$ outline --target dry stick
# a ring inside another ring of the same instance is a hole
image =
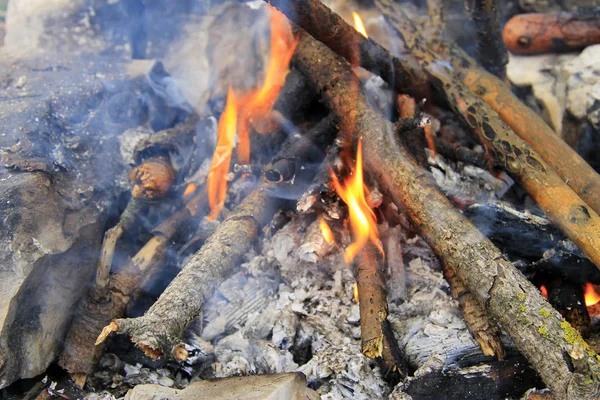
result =
[[[577,329],[584,338],[588,337],[592,330],[591,321],[584,298],[584,291],[582,285],[566,281],[561,277],[553,277],[545,283],[548,293],[548,300],[553,306],[575,329]]]
[[[437,188],[428,173],[419,167],[405,149],[394,140],[392,125],[369,107],[366,97],[355,85],[343,84],[356,79],[349,65],[325,46],[305,33],[301,33],[301,38],[294,57],[296,64],[321,92],[328,107],[338,115],[341,130],[351,139],[362,137],[366,166],[379,181],[381,186],[400,210],[406,212],[414,226],[442,260],[456,270],[470,290],[513,339],[516,344],[558,399],[578,399],[592,397],[600,393],[600,365],[595,354],[576,331],[545,300],[534,286],[459,212]]]
[[[223,221],[201,249],[195,254],[148,311],[141,317],[130,319],[117,319],[104,329],[99,341],[114,331],[131,336],[132,340],[149,356],[157,357],[163,354],[171,354],[180,361],[187,359],[187,352],[181,342],[181,338],[190,322],[199,314],[205,301],[210,297],[214,289],[241,261],[259,235],[261,228],[270,221],[281,201],[268,195],[264,181]]]
[[[451,107],[455,110],[478,136],[485,146],[494,152],[495,158],[501,162],[506,170],[515,176],[518,181],[557,226],[600,268],[600,216],[585,203],[528,144],[522,140],[476,95],[471,92],[464,84],[454,77],[451,69],[446,62],[442,62],[429,48],[418,40],[415,34],[416,30],[410,21],[402,16],[403,10],[389,0],[376,0],[376,4],[387,20],[399,33],[421,63],[435,86],[445,94]]]
[[[508,55],[506,47],[504,43],[500,26],[496,0],[465,0],[465,7],[475,26],[475,42],[478,54],[479,61],[486,70],[496,76],[502,81],[506,81],[506,65],[508,62]]]
[[[319,0],[299,0],[295,1],[279,0],[265,0],[283,13],[290,19],[350,62],[354,66],[360,65],[364,68],[379,75],[399,92],[410,94],[418,98],[426,97],[429,92],[429,84],[425,75],[415,62],[410,60],[410,54],[403,61],[393,56],[383,47],[371,39],[366,38],[357,32],[355,28],[345,22],[340,16],[333,12]]]
[[[600,175],[547,125],[538,114],[521,102],[501,80],[477,66],[476,62],[457,46],[446,42],[433,43],[433,50],[442,57],[450,61],[459,79],[474,93],[480,96],[502,119],[520,137],[532,146],[544,161],[554,169],[557,173],[596,213],[600,213]]]
[[[380,359],[386,371],[384,375],[392,374],[396,376],[395,382],[406,375],[397,343],[389,326],[387,326],[388,307],[385,280],[384,262],[382,254],[376,246],[369,241],[358,254],[354,262],[354,273],[358,288],[361,334],[361,350],[364,355],[372,359]]]
[[[114,319],[123,315],[134,291],[140,287],[142,281],[150,276],[164,262],[167,248],[172,238],[186,227],[186,223],[196,215],[208,209],[206,189],[196,191],[188,200],[187,204],[153,230],[153,236],[146,244],[133,258],[131,263],[121,271],[112,275],[104,280],[105,284],[101,286],[97,283],[83,302],[76,319],[70,329],[65,342],[65,348],[59,359],[59,365],[80,377],[92,373],[97,362],[103,354],[103,347],[93,345],[102,329]],[[105,238],[110,236],[114,229],[122,225],[119,225],[108,231]],[[101,263],[104,258],[104,252],[101,257]]]
[[[506,356],[504,346],[500,338],[501,331],[496,322],[490,316],[474,294],[470,292],[454,268],[443,263],[443,270],[444,276],[450,286],[452,297],[459,302],[459,305],[468,329],[476,341],[480,346],[484,354],[488,356],[493,356],[503,360]]]

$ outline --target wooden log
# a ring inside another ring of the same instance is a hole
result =
[[[474,23],[476,36],[475,41],[478,55],[478,59],[481,64],[487,71],[496,76],[502,81],[506,81],[506,66],[508,62],[508,55],[506,47],[502,39],[502,34],[500,29],[498,12],[496,0],[465,0],[465,5],[467,12]]]
[[[600,393],[600,365],[595,354],[576,331],[552,308],[533,285],[460,213],[436,187],[427,173],[417,166],[409,153],[395,141],[391,124],[369,107],[366,98],[357,85],[347,84],[357,79],[353,74],[351,66],[325,46],[302,31],[294,58],[295,64],[311,80],[321,93],[327,105],[338,117],[341,130],[349,140],[362,137],[366,167],[378,179],[382,189],[388,194],[399,209],[407,213],[414,227],[432,247],[439,257],[454,268],[488,313],[496,319],[511,337],[557,398],[590,398]]]
[[[600,268],[600,216],[583,201],[530,146],[518,137],[484,102],[453,75],[452,67],[442,60],[425,44],[418,40],[415,28],[409,20],[405,18],[401,7],[387,0],[376,0],[377,7],[384,13],[387,20],[403,38],[405,44],[411,48],[437,89],[444,93],[450,105],[477,135],[489,152],[493,152],[496,158],[500,160],[507,171],[514,175],[523,187],[556,225]]]

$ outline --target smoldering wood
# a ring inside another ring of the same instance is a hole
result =
[[[497,320],[511,337],[557,398],[579,398],[583,392],[592,397],[598,393],[600,385],[600,367],[594,353],[575,330],[546,301],[535,287],[457,210],[453,207],[425,173],[415,163],[403,147],[392,140],[392,125],[372,111],[356,85],[330,85],[331,81],[350,82],[357,79],[352,73],[350,65],[326,47],[301,30],[299,43],[294,56],[295,63],[321,92],[327,105],[338,116],[341,130],[349,138],[362,137],[366,167],[378,178],[382,189],[388,194],[399,209],[407,213],[414,227],[443,261],[455,268],[467,286],[476,296],[487,312]],[[580,364],[576,370],[571,369],[573,359]]]
[[[135,343],[149,356],[157,357],[163,354],[170,354],[181,361],[187,358],[187,352],[179,346],[185,329],[201,310],[204,302],[210,295],[217,284],[235,268],[258,236],[262,227],[268,223],[278,207],[281,201],[268,195],[262,184],[251,193],[221,224],[200,250],[196,253],[153,305],[142,317],[130,319],[118,319],[112,322],[111,329],[130,336]]]
[[[446,65],[428,46],[419,40],[416,28],[406,17],[400,6],[387,0],[377,0],[376,4],[388,22],[400,35],[405,43],[419,60],[435,87],[445,95],[451,107],[477,135],[488,152],[493,154],[502,164],[503,168],[513,175],[536,202],[573,242],[600,268],[600,216],[581,199],[531,147],[513,132],[492,109],[453,75],[451,67]]]
[[[541,275],[557,275],[566,280],[581,286],[588,282],[600,285],[600,272],[574,244],[564,236],[560,230],[547,219],[528,211],[521,211],[503,203],[492,203],[488,204],[475,204],[467,208],[463,214],[482,232],[513,262],[518,262],[519,268],[524,274],[533,279]]]
[[[408,60],[402,60],[393,56],[384,48],[371,39],[366,38],[319,0],[305,0],[290,2],[278,0],[269,0],[268,2],[282,12],[291,20],[344,57],[354,66],[360,66],[379,75],[400,93],[407,93],[420,98],[425,97],[423,93],[428,93],[428,86],[427,79],[419,68]]]
[[[302,164],[306,162],[314,162],[321,159],[326,146],[332,141],[336,133],[335,119],[331,116],[327,116],[310,129],[303,135],[295,134],[292,140],[288,140],[285,147],[281,149],[277,156],[273,158],[271,167],[265,171],[265,176],[269,181],[280,182],[292,180],[296,174],[296,170],[302,168]]]
[[[506,81],[506,65],[508,62],[508,53],[502,37],[496,0],[465,0],[465,7],[467,12],[474,24],[475,28],[475,43],[478,54],[478,59],[481,65],[489,72],[496,76],[501,80]]]

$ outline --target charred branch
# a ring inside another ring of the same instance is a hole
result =
[[[454,268],[488,313],[498,321],[558,398],[581,398],[582,393],[592,396],[596,395],[600,381],[600,367],[595,354],[576,331],[545,300],[534,286],[460,213],[436,187],[427,174],[418,167],[408,152],[393,139],[391,124],[369,107],[366,98],[356,85],[345,84],[356,80],[349,64],[326,47],[302,31],[294,57],[297,65],[321,92],[327,105],[339,118],[340,130],[350,139],[362,138],[366,165],[399,209],[407,213],[413,225],[443,261]],[[576,360],[580,366],[574,371],[570,360]]]
[[[416,28],[404,15],[400,6],[387,0],[377,0],[376,3],[390,24],[402,37],[405,43],[419,60],[435,87],[445,95],[450,106],[462,117],[465,122],[477,135],[489,152],[493,154],[502,163],[502,167],[515,176],[519,182],[536,202],[573,242],[577,244],[596,265],[600,268],[600,216],[582,200],[536,152],[533,148],[514,133],[507,124],[476,95],[467,88],[429,47],[418,40]]]
[[[498,8],[497,10],[496,0],[465,0],[465,7],[474,24],[476,33],[475,40],[479,61],[486,70],[497,77],[502,81],[506,81],[506,65],[508,62],[508,55],[506,47],[503,41],[502,34],[499,23]]]

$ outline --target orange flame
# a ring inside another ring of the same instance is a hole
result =
[[[366,38],[368,38],[368,36],[362,20],[359,14],[355,12],[351,12],[354,20],[354,26],[356,30],[360,33]]]
[[[349,245],[344,255],[345,263],[350,263],[369,240],[383,253],[383,249],[379,241],[375,215],[372,209],[370,208],[366,199],[368,190],[364,184],[363,178],[362,157],[362,144],[359,139],[357,150],[356,163],[351,175],[345,180],[343,187],[333,171],[331,171],[332,184],[337,193],[348,206],[350,223],[353,236],[354,242]]]
[[[211,212],[207,219],[211,220],[217,217],[224,204],[227,190],[227,176],[229,169],[236,130],[236,124],[238,116],[238,111],[236,97],[230,85],[228,92],[226,106],[219,120],[217,132],[218,136],[218,141],[208,174],[207,191]]]
[[[191,183],[190,184],[189,183],[184,191],[183,196],[185,198],[186,198],[195,192],[197,188],[195,184]]]
[[[251,91],[239,99],[240,107],[240,119],[238,125],[238,135],[239,141],[237,149],[238,161],[243,164],[249,163],[250,153],[249,127],[263,119],[267,118],[273,107],[281,89],[284,85],[289,63],[298,42],[292,35],[289,23],[285,16],[271,6],[269,6],[272,14],[271,23],[270,58],[263,86]]]
[[[355,281],[353,288],[353,297],[356,303],[359,303],[359,298],[358,285]]]
[[[544,297],[547,299],[548,297],[548,293],[547,288],[543,285],[541,285],[540,288],[539,288],[542,295]]]
[[[332,231],[330,227],[325,220],[325,219],[321,218],[319,222],[321,230],[323,237],[328,244],[332,244],[334,241],[334,236]]]
[[[227,185],[226,177],[229,170],[234,143],[234,139],[237,129],[238,139],[237,155],[239,163],[248,165],[250,157],[249,127],[263,119],[267,118],[273,107],[285,80],[289,63],[298,41],[293,37],[289,23],[283,14],[269,6],[271,13],[271,39],[270,58],[264,82],[262,86],[247,93],[236,95],[230,86],[227,98],[227,103],[218,125],[218,140],[208,177],[208,195],[211,212],[208,218],[215,219],[223,206],[226,197]]]
[[[584,299],[585,297],[585,303],[587,307],[594,305],[599,302],[600,302],[600,296],[596,291],[594,285],[588,282],[585,286]]]

